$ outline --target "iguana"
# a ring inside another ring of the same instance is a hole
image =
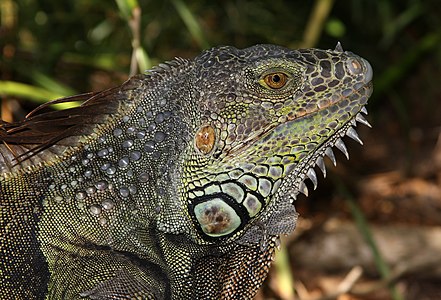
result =
[[[331,148],[335,146],[348,155],[342,137],[347,136],[361,142],[354,128],[357,121],[367,125],[365,105],[372,91],[372,68],[367,61],[350,52],[345,52],[339,43],[334,50],[305,49],[294,50],[272,45],[258,45],[241,50],[225,46],[207,50],[192,60],[177,58],[131,78],[121,86],[101,92],[73,96],[56,102],[86,100],[81,106],[59,111],[44,112],[43,107],[31,113],[22,121],[14,123],[2,122],[0,128],[0,297],[4,299],[252,299],[268,273],[280,235],[292,233],[296,224],[297,214],[293,203],[298,193],[308,193],[304,180],[308,178],[317,186],[316,165],[325,173],[324,156],[336,162]]]

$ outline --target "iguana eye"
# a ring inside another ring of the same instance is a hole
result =
[[[209,153],[213,150],[215,143],[215,131],[213,127],[209,125],[205,125],[200,128],[197,132],[195,136],[195,147],[201,154],[205,155]]]
[[[288,80],[288,75],[282,72],[276,72],[267,74],[263,77],[263,81],[267,87],[271,88],[272,89],[279,89],[285,86]]]

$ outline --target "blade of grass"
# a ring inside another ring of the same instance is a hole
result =
[[[149,57],[147,53],[143,47],[140,47],[136,48],[134,56],[135,56],[137,62],[138,68],[141,73],[146,71],[146,70],[150,69],[152,65]],[[130,73],[134,75],[135,72],[132,72]]]
[[[287,245],[283,245],[278,253],[276,253],[276,259],[274,263],[274,266],[277,272],[275,283],[274,281],[275,288],[282,299],[295,299],[294,290],[294,277],[291,271],[291,267]]]
[[[64,52],[61,59],[62,60],[67,63],[81,64],[87,66],[104,70],[113,71],[120,71],[119,66],[125,64],[126,60],[125,54],[120,54],[116,55],[115,53],[103,53],[92,55],[94,56],[88,55],[83,55],[79,53],[73,52]],[[117,64],[114,60],[118,60]]]
[[[371,104],[376,101],[383,92],[387,90],[402,78],[408,75],[408,72],[411,71],[414,66],[420,62],[419,58],[423,55],[425,55],[429,52],[436,50],[441,40],[441,30],[436,32],[431,32],[422,37],[419,42],[408,49],[408,50],[397,63],[393,64],[384,71],[384,72],[374,79],[375,92],[374,97],[370,100]]]
[[[206,49],[210,47],[208,42],[203,33],[202,28],[194,15],[190,10],[186,4],[181,0],[173,0],[171,1],[193,38],[197,43],[201,49]]]
[[[340,179],[337,178],[333,181],[336,183],[337,189],[344,198],[349,208],[354,219],[358,229],[362,235],[369,247],[373,256],[375,265],[383,281],[387,282],[389,280],[391,271],[389,267],[384,260],[374,239],[368,223],[363,213],[355,201],[353,197],[344,185]],[[388,286],[392,299],[397,300],[402,300],[404,299],[397,290],[394,285]]]
[[[310,16],[304,32],[303,39],[299,47],[302,48],[309,48],[314,47],[319,39],[324,27],[325,22],[328,17],[333,6],[334,0],[316,0],[313,10]]]
[[[27,99],[35,103],[40,104],[46,103],[47,101],[57,99],[63,97],[67,95],[62,94],[42,88],[31,85],[26,84],[12,81],[0,81],[0,95],[5,95],[23,98]],[[62,103],[54,106],[54,108],[59,109],[64,109],[75,106],[80,103]]]
[[[128,24],[132,34],[132,48],[133,48],[129,75],[132,76],[139,72],[143,72],[151,67],[151,62],[149,57],[146,51],[142,46],[141,41],[141,8],[139,5],[137,0],[116,0],[119,9],[123,17],[124,17]]]
[[[398,17],[384,19],[383,22],[385,23],[383,33],[383,37],[379,43],[380,47],[386,48],[395,42],[401,31],[418,18],[425,13],[423,6],[420,2],[416,1],[411,3],[403,12],[399,13]],[[391,4],[386,2],[381,2],[381,6],[387,5]]]
[[[144,49],[141,44],[140,38],[141,34],[141,28],[140,30],[141,22],[141,7],[137,6],[133,8],[131,17],[128,21],[128,23],[132,33],[132,44],[133,50],[131,63],[130,76],[136,75],[137,71],[143,72],[151,67],[151,63],[146,51]]]
[[[132,16],[132,12],[135,7],[139,6],[137,0],[115,0],[118,6],[118,8],[124,19],[129,20]]]
[[[37,103],[42,103],[47,102],[47,100],[55,99],[63,97],[65,95],[45,89],[46,88],[40,88],[35,86],[17,82],[11,81],[0,81],[0,94],[3,94],[11,96],[22,97],[30,100]]]
[[[32,78],[36,85],[49,91],[65,96],[71,95],[78,94],[78,92],[71,88],[57,81],[43,73],[38,71],[39,70],[33,70],[32,73]]]

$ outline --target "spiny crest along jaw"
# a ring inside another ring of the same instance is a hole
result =
[[[355,129],[359,123],[371,128],[371,124],[366,119],[363,115],[367,115],[367,111],[365,107],[362,107],[359,113],[344,126],[343,126],[326,142],[308,157],[304,158],[303,162],[300,164],[290,173],[295,175],[293,176],[287,176],[279,188],[277,195],[290,199],[290,203],[293,204],[300,192],[306,196],[310,195],[305,180],[309,179],[313,186],[314,191],[318,185],[318,178],[315,169],[316,166],[322,173],[324,178],[326,178],[326,168],[324,158],[327,157],[336,167],[337,161],[332,148],[336,148],[344,154],[347,159],[349,159],[349,153],[343,139],[346,135],[347,136],[361,145],[363,145],[363,142]]]

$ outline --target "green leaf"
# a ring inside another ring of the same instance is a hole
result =
[[[0,81],[0,95],[5,95],[23,98],[29,99],[33,102],[40,104],[48,102],[48,101],[64,97],[66,95],[35,86],[17,82],[11,81]],[[75,106],[80,104],[72,101],[71,103],[64,103],[58,104],[53,108],[60,109],[64,109]]]
[[[38,71],[39,70],[34,70],[32,73],[32,78],[35,83],[42,88],[54,93],[57,94],[65,96],[77,94],[79,93],[75,90],[57,81],[43,73]]]
[[[140,47],[135,50],[136,59],[137,59],[140,72],[142,73],[151,68],[152,64],[148,55],[144,48]]]
[[[333,19],[328,20],[325,26],[326,33],[333,37],[337,38],[341,38],[346,32],[346,28],[343,22],[340,20],[336,18],[331,18]]]
[[[203,31],[199,23],[194,15],[190,10],[186,4],[181,0],[171,0],[181,18],[182,19],[193,38],[198,44],[202,49],[206,49],[210,47],[208,42],[203,33]]]
[[[131,19],[133,9],[138,6],[138,4],[137,0],[115,0],[118,6],[119,10],[125,19],[127,20]]]

